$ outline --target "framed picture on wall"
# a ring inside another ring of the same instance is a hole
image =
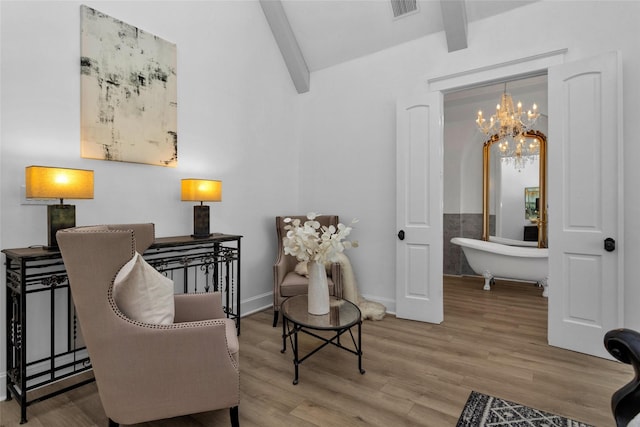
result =
[[[177,166],[177,77],[176,73],[177,51],[176,45],[84,5],[81,8],[81,158],[140,163],[173,167]]]

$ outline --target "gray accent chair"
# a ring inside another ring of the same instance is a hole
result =
[[[300,219],[303,224],[307,220],[307,216],[295,216],[277,216],[275,219],[278,249],[276,262],[273,267],[273,278],[274,282],[273,299],[273,309],[274,313],[273,322],[273,327],[277,326],[281,304],[287,298],[293,296],[307,293],[308,285],[308,278],[300,275],[294,271],[298,261],[294,256],[284,254],[283,239],[286,235],[285,224],[283,220],[288,217],[294,219]],[[343,278],[340,264],[333,262],[327,273],[329,290],[329,294],[342,299],[343,291]],[[322,215],[315,218],[322,226],[338,225],[340,218],[336,215]]]
[[[239,346],[234,322],[223,313],[220,293],[174,295],[175,307],[174,323],[169,325],[146,324],[129,319],[117,307],[113,297],[114,278],[123,265],[132,258],[136,251],[142,254],[154,241],[154,224],[123,224],[116,225],[72,228],[58,231],[57,238],[67,272],[78,319],[90,358],[101,401],[110,425],[131,424],[226,408],[230,408],[231,426],[238,426],[239,384]]]

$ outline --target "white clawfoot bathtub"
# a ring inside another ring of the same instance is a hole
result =
[[[543,296],[548,297],[548,249],[544,248],[522,247],[506,245],[487,241],[459,237],[451,238],[451,243],[461,246],[468,262],[471,267],[477,274],[481,274],[485,279],[484,289],[489,290],[494,277],[537,282],[543,288]]]

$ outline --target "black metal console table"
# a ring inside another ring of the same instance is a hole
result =
[[[3,249],[6,259],[6,324],[7,370],[7,401],[15,397],[21,408],[21,423],[26,423],[28,406],[93,381],[93,377],[47,392],[46,386],[91,370],[91,364],[76,320],[65,268],[59,251],[48,250],[41,247]],[[223,293],[223,308],[228,317],[235,320],[238,336],[240,332],[240,243],[242,235],[215,234],[207,238],[196,238],[185,236],[158,238],[143,255],[146,261],[174,281],[176,293],[187,293],[219,291]],[[27,332],[36,329],[48,332],[48,349],[34,354],[29,354]],[[48,321],[39,320],[37,325],[29,324],[29,303],[49,309]]]

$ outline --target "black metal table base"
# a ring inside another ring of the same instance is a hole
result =
[[[283,347],[280,353],[286,353],[286,342],[288,337],[294,354],[294,361],[293,359],[295,373],[294,377],[293,384],[297,385],[299,381],[299,365],[318,351],[330,344],[358,356],[358,370],[362,375],[366,372],[362,367],[361,325],[362,321],[357,322],[358,331],[357,332],[357,342],[351,330],[352,326],[336,329],[331,331],[336,333],[332,337],[328,338],[318,335],[307,328],[290,320],[285,316],[283,316],[283,330],[282,334],[283,342]],[[301,358],[299,357],[298,332],[302,332],[324,342]],[[340,336],[348,332],[355,349],[355,350],[345,346],[340,343]],[[290,321],[293,326],[289,326]]]

